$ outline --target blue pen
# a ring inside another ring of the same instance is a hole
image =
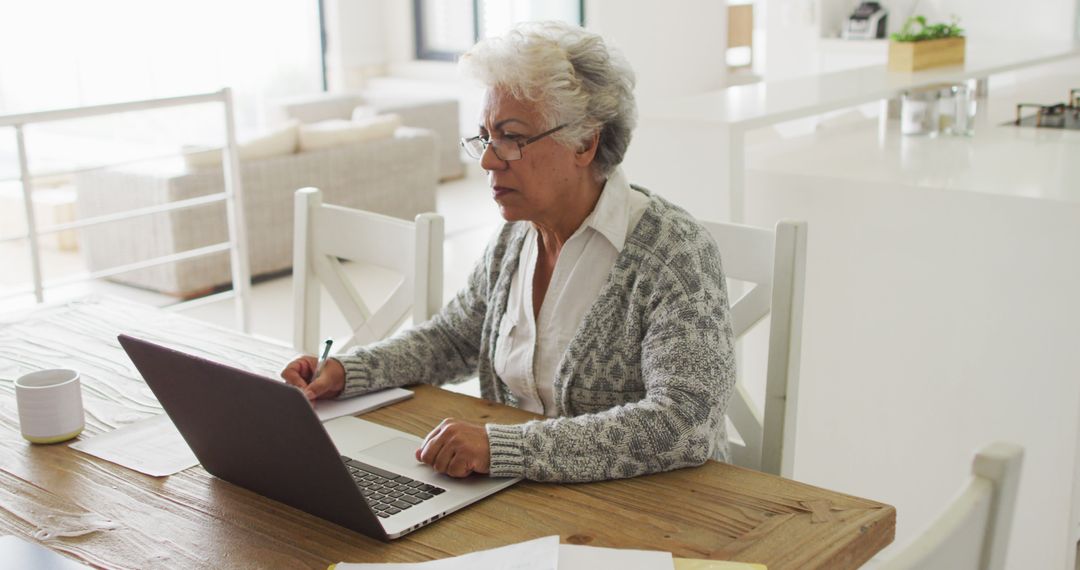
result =
[[[314,381],[322,371],[324,367],[334,340],[328,338],[324,342],[324,348],[320,357],[319,357],[315,371],[310,380],[309,383]]]

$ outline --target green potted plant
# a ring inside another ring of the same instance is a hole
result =
[[[909,72],[932,67],[961,64],[964,60],[965,46],[964,30],[959,27],[959,20],[954,15],[950,23],[929,24],[924,16],[916,15],[906,20],[900,31],[890,36],[888,67],[889,71],[902,71]]]

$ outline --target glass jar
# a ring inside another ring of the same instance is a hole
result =
[[[901,109],[901,131],[904,135],[917,136],[935,136],[939,133],[940,101],[942,86],[930,87],[905,91],[902,96]]]
[[[976,108],[975,90],[970,81],[949,86],[941,91],[939,98],[939,129],[942,134],[954,136],[971,136],[974,132],[974,123]]]

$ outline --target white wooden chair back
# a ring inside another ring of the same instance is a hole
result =
[[[1022,465],[1023,449],[1016,445],[998,442],[984,447],[975,457],[972,470],[973,478],[937,519],[898,555],[885,562],[881,567],[886,570],[1000,570],[1004,568],[1008,542]]]
[[[411,314],[414,324],[426,321],[441,308],[443,270],[442,259],[444,226],[442,217],[432,213],[421,214],[412,222],[369,212],[322,203],[321,192],[315,188],[302,188],[295,193],[293,289],[294,297],[294,348],[311,355],[318,350],[320,317],[320,284],[325,287],[353,331],[353,335],[334,352],[380,340],[390,335]],[[340,259],[365,263],[394,270],[403,276],[402,280],[381,306],[374,309],[367,306],[342,268]]]
[[[769,331],[765,399],[762,410],[754,404],[741,378],[728,408],[728,417],[745,444],[731,441],[732,462],[737,465],[791,478],[793,474],[798,380],[801,341],[807,226],[805,222],[780,221],[774,230],[728,223],[702,222],[718,244],[726,277],[754,285],[731,305],[732,326],[736,338],[740,337],[769,315]]]

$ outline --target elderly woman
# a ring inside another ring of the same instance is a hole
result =
[[[487,87],[477,135],[461,141],[469,155],[479,160],[505,222],[472,272],[467,285],[433,319],[396,336],[329,361],[318,378],[311,379],[316,359],[307,355],[291,362],[281,375],[313,398],[344,398],[405,383],[443,384],[479,375],[482,397],[548,416],[519,425],[480,424],[448,418],[428,435],[416,457],[439,471],[459,478],[476,472],[546,481],[587,481],[622,478],[700,464],[712,457],[727,459],[725,409],[734,384],[735,366],[725,284],[717,247],[689,214],[649,191],[629,185],[620,169],[636,120],[633,71],[599,36],[573,26],[552,22],[520,25],[503,37],[482,41],[461,58],[461,67]]]

